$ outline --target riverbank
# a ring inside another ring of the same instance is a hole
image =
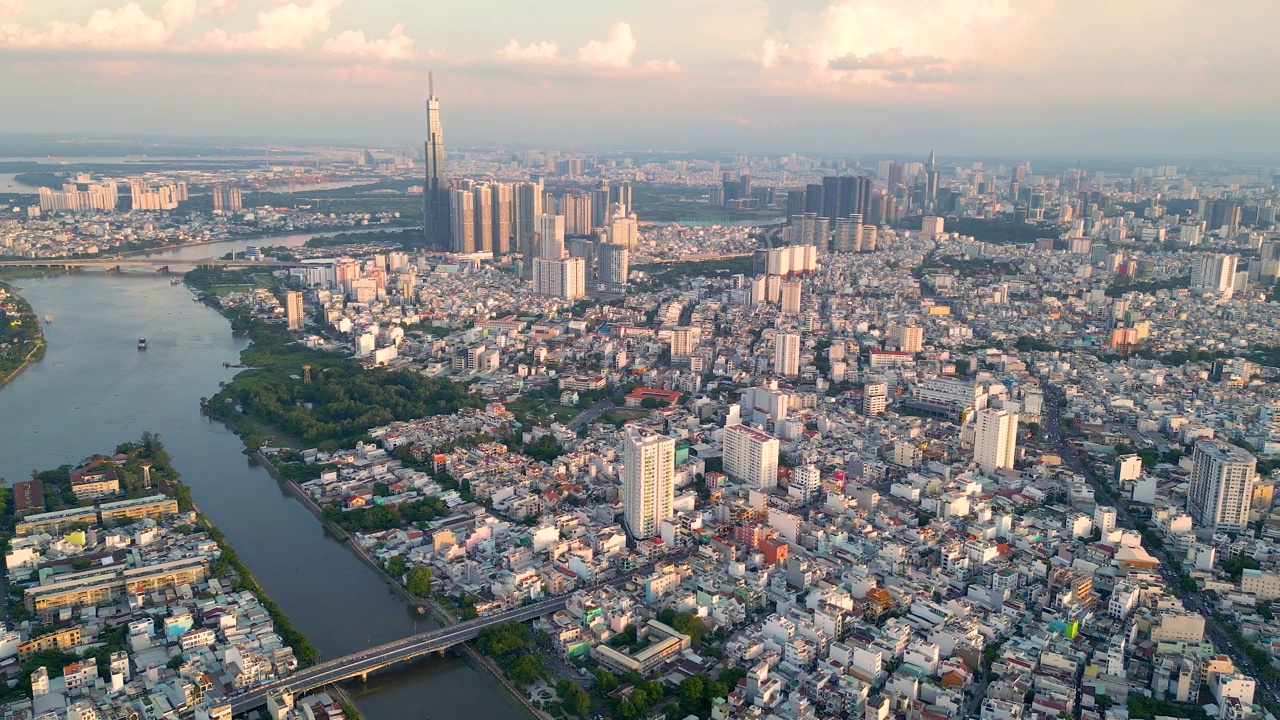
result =
[[[261,389],[276,375],[295,376],[301,371],[294,365],[305,360],[285,361],[277,354],[283,347],[294,344],[291,336],[279,330],[279,326],[267,326],[236,311],[222,311],[222,315],[232,321],[232,326],[254,342],[242,352],[242,363],[257,366],[253,359],[266,361],[270,358],[271,367],[243,371],[202,406],[206,415],[222,424],[244,441],[257,463],[314,517],[326,531],[352,551],[359,560],[372,569],[406,606],[420,613],[428,611],[444,626],[458,621],[433,599],[416,597],[345,530],[324,516],[322,507],[313,500],[297,480],[286,476],[262,448],[262,419],[236,409],[235,392],[238,381]],[[490,675],[531,717],[543,720],[549,717],[535,706],[529,696],[511,683],[498,666],[465,644],[458,647],[459,653],[474,671]],[[345,358],[310,350],[298,354],[324,361],[336,371],[356,365]],[[327,378],[320,365],[313,369],[313,377]],[[359,378],[368,379],[373,373],[359,368]],[[188,285],[198,292],[199,286],[188,275]],[[412,375],[406,379],[422,382],[420,376]],[[447,390],[428,384],[425,389]],[[316,382],[308,387],[315,388],[321,383]]]
[[[0,328],[5,333],[4,342],[0,349],[0,389],[2,389],[34,363],[44,358],[46,343],[39,319],[30,304],[10,285],[0,282],[0,312]]]
[[[105,257],[103,259],[121,258],[183,249],[184,248],[248,240],[267,239],[275,237],[313,233],[315,237],[324,237],[330,234],[376,232],[388,230],[382,225],[372,227],[357,224],[347,226],[310,229],[296,229],[239,234],[229,237],[199,241],[174,245],[167,245],[137,250],[133,250]],[[407,230],[418,226],[391,226]]]

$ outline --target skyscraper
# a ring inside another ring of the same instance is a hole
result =
[[[533,293],[540,295],[570,299],[581,298],[585,293],[585,259],[580,257],[567,257],[559,259],[550,259],[536,258],[533,262]]]
[[[559,259],[565,256],[565,244],[566,224],[564,215],[542,214],[535,217],[535,232],[537,236],[536,244],[538,245],[537,257],[548,259]]]
[[[976,430],[974,445],[974,461],[984,471],[1013,468],[1014,464],[1018,415],[1001,409],[988,408],[977,412]]]
[[[493,236],[492,249],[494,254],[499,256],[509,254],[513,249],[512,243],[514,235],[514,195],[512,186],[504,183],[494,183],[491,190],[492,214],[492,230]]]
[[[480,183],[473,186],[472,190],[473,200],[473,219],[475,227],[475,252],[494,253],[494,216],[492,187],[486,183]]]
[[[635,215],[626,213],[625,208],[621,203],[609,205],[611,211],[608,215],[609,243],[625,247],[634,252],[638,235],[638,221]]]
[[[775,339],[774,369],[777,374],[786,377],[792,377],[799,374],[800,356],[800,335],[796,333],[779,333]]]
[[[778,461],[780,445],[779,440],[760,430],[741,424],[725,428],[723,432],[723,466],[725,475],[754,489],[769,490],[777,487],[778,479]]]
[[[925,191],[925,201],[926,207],[932,209],[936,204],[937,195],[939,183],[939,174],[936,168],[936,157],[935,152],[931,150],[925,173],[926,186]]]
[[[456,189],[444,191],[450,199],[447,216],[451,221],[451,229],[447,236],[451,238],[452,245],[449,249],[456,253],[467,254],[477,252],[477,241],[475,235],[475,197],[471,189]]]
[[[625,292],[629,273],[629,258],[630,252],[628,248],[620,245],[603,244],[598,247],[597,262],[598,281],[603,287],[606,292]]]
[[[795,315],[800,313],[802,305],[802,284],[801,280],[797,278],[792,280],[784,281],[781,287],[781,312],[785,315]]]
[[[302,331],[304,323],[303,293],[296,291],[286,291],[286,300],[287,326],[290,331]]]
[[[590,195],[582,192],[570,192],[560,196],[561,212],[565,220],[565,234],[570,235],[590,235],[593,227],[592,200]]]
[[[455,245],[452,238],[453,227],[450,222],[450,195],[445,168],[445,151],[438,99],[434,94],[433,74],[429,73],[429,94],[427,102],[427,138],[425,144],[424,227],[424,238],[426,247],[439,250],[451,250]]]
[[[1194,265],[1190,285],[1192,290],[1200,292],[1210,292],[1230,295],[1233,290],[1239,257],[1235,255],[1221,254],[1208,254],[1198,258]]]
[[[661,522],[673,516],[675,442],[673,438],[628,427],[623,438],[623,499],[625,524],[634,539],[647,539],[658,534]]]
[[[1187,501],[1187,510],[1197,524],[1207,529],[1237,532],[1247,529],[1253,492],[1256,457],[1242,448],[1217,440],[1205,439],[1197,442],[1193,453],[1191,478]]]
[[[534,244],[537,231],[536,218],[542,213],[543,201],[542,189],[540,183],[518,183],[513,190],[513,212],[516,249],[522,257],[521,279],[528,281],[532,279],[532,259],[539,256],[539,248]]]

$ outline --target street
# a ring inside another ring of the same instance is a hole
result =
[[[1161,562],[1160,573],[1166,583],[1166,590],[1181,600],[1186,608],[1204,616],[1206,632],[1216,648],[1229,656],[1238,667],[1251,675],[1256,681],[1259,694],[1270,702],[1276,702],[1276,685],[1260,673],[1247,654],[1235,645],[1215,617],[1212,610],[1203,597],[1189,593],[1183,588],[1180,577],[1176,577],[1170,567],[1169,561],[1162,547],[1143,547]],[[1056,446],[1063,461],[1072,470],[1085,478],[1097,495],[1102,495],[1101,485],[1094,472],[1081,461],[1078,452],[1062,434],[1060,428],[1060,402],[1066,397],[1060,389],[1045,382],[1046,408],[1043,429]],[[1116,505],[1118,526],[1125,529],[1137,531],[1132,517],[1122,498]]]

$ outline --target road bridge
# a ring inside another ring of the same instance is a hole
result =
[[[485,628],[509,622],[521,622],[561,610],[566,606],[567,596],[562,595],[548,600],[401,639],[340,658],[315,665],[276,681],[259,686],[230,698],[233,714],[237,716],[266,705],[269,696],[286,692],[299,696],[311,690],[355,677],[366,678],[368,674],[385,667],[436,652],[473,639]]]
[[[311,690],[357,677],[365,680],[369,674],[385,667],[440,651],[475,638],[486,628],[510,622],[522,622],[565,609],[570,592],[535,603],[411,636],[306,668],[284,678],[233,694],[230,698],[233,714],[237,716],[266,705],[269,696],[287,692],[297,697]],[[574,592],[589,592],[608,586],[620,585],[648,572],[660,563],[667,561],[677,562],[687,557],[692,550],[685,548],[615,577],[580,588]]]

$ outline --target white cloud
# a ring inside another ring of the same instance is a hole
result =
[[[0,0],[0,17],[22,14],[26,12],[26,7],[25,0]]]
[[[644,63],[642,67],[648,71],[660,73],[677,73],[681,71],[680,65],[673,60],[660,61],[658,60],[651,60]]]
[[[342,4],[342,0],[311,0],[305,4],[289,2],[258,12],[254,29],[243,33],[229,33],[219,28],[208,33],[196,44],[196,48],[228,50],[302,50],[308,41],[320,34],[328,31],[331,24],[331,14]]]
[[[590,40],[578,50],[577,56],[580,61],[588,64],[619,68],[628,67],[635,52],[637,44],[629,24],[625,22],[619,22],[611,28],[606,40]]]
[[[1010,49],[1052,5],[1052,0],[832,0],[818,13],[793,13],[788,31],[764,40],[759,53],[749,53],[746,57],[766,68],[792,63],[808,67],[812,75],[828,80],[852,79],[893,83],[907,80],[941,82],[947,77],[972,79],[977,66]]]
[[[522,47],[514,37],[507,45],[497,51],[498,58],[513,61],[523,61],[544,62],[556,60],[558,56],[558,43],[553,41],[534,42]]]
[[[414,40],[404,34],[404,23],[394,25],[384,38],[368,40],[362,30],[345,31],[325,40],[321,50],[331,53],[348,56],[373,58],[385,61],[403,60],[412,59],[415,55]]]
[[[48,22],[42,29],[11,23],[0,25],[0,45],[18,48],[63,47],[80,47],[113,50],[159,49],[168,44],[179,29],[195,18],[194,0],[167,0],[154,18],[133,1],[116,9],[101,8],[93,11],[83,23],[56,20]]]

